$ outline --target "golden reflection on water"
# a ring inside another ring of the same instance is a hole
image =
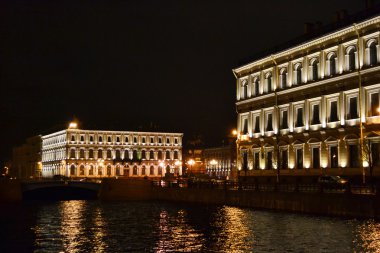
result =
[[[365,249],[365,252],[369,252],[380,253],[380,225],[379,223],[375,223],[372,221],[368,221],[363,224],[358,228],[359,238],[361,241],[362,248]],[[358,243],[356,242],[354,241],[354,244]]]

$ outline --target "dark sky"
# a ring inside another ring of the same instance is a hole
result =
[[[138,130],[139,126],[146,126],[153,122],[162,130],[184,132],[186,137],[201,133],[208,144],[216,144],[236,125],[235,100],[235,80],[231,70],[243,59],[303,34],[303,23],[320,21],[325,24],[330,23],[336,10],[346,9],[350,14],[365,8],[365,1],[356,0],[280,1],[276,0],[256,1],[178,1],[147,1],[143,0],[125,1],[32,1],[3,0],[0,4],[0,99],[0,162],[9,158],[13,146],[21,144],[27,137],[64,128],[71,119],[78,118],[83,129]]]

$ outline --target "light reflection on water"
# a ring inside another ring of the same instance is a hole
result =
[[[0,212],[0,252],[159,252],[380,252],[380,223],[370,220],[342,219],[263,211],[223,206],[178,205],[154,202],[108,202],[76,200],[58,202],[32,203],[4,208]]]

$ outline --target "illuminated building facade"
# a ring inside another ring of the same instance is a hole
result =
[[[129,177],[163,177],[167,172],[177,175],[182,175],[182,133],[135,132],[125,131],[112,131],[86,130],[70,128],[65,130],[42,136],[42,177],[51,177],[55,175],[62,175],[74,178]]]
[[[221,178],[226,179],[230,179],[234,177],[233,172],[235,171],[236,161],[236,143],[231,143],[231,144],[219,147],[209,148],[204,149],[203,154],[203,158],[205,166],[206,173],[211,177]]]
[[[237,80],[236,106],[238,114],[237,163],[238,174],[250,176],[271,175],[318,175],[322,174],[343,175],[357,175],[378,173],[380,144],[379,131],[380,116],[379,112],[380,72],[380,55],[379,50],[380,28],[380,15],[345,27],[249,63],[233,70]]]

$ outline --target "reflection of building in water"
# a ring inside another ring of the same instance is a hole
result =
[[[42,136],[42,177],[51,177],[54,175],[62,175],[70,177],[112,177],[116,176],[133,177],[161,177],[167,172],[173,173],[177,175],[182,175],[182,133],[135,132],[127,131],[117,131],[85,130],[74,128],[70,128],[65,130]]]
[[[232,173],[236,165],[236,143],[230,143],[230,144],[223,146],[203,149],[203,160],[206,169],[206,173],[212,177],[223,178],[231,178]]]
[[[380,163],[379,155],[380,149],[380,115],[378,110],[380,105],[380,55],[379,51],[380,25],[380,15],[368,19],[319,36],[300,44],[287,45],[284,49],[232,70],[237,78],[236,106],[238,113],[238,147],[237,169],[245,172],[241,175],[276,175],[279,168],[282,175],[318,175],[322,173],[345,175],[362,175],[362,166],[367,167],[365,172],[367,176],[373,167],[376,171]],[[360,129],[364,129],[362,135]]]

